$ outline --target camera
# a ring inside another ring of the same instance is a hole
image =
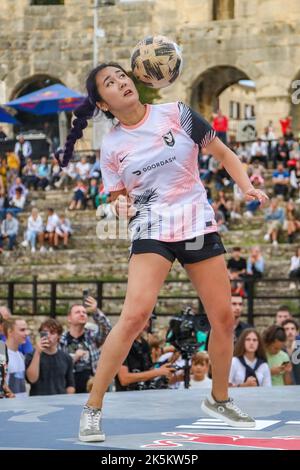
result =
[[[191,307],[185,307],[179,316],[172,317],[169,324],[169,329],[167,333],[167,341],[171,343],[177,349],[183,352],[190,352],[192,353],[200,346],[197,341],[197,333],[195,316]]]
[[[48,332],[46,331],[42,331],[41,330],[40,335],[41,338],[48,337]]]
[[[89,289],[84,289],[83,292],[83,306],[86,307],[87,307],[86,302],[87,297],[89,297]]]

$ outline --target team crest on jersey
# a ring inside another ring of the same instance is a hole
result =
[[[166,134],[162,136],[166,144],[167,145],[171,147],[173,147],[175,143],[175,140],[172,132],[170,129],[170,131],[166,133]]]

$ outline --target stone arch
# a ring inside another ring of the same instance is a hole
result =
[[[35,88],[35,90],[30,90],[34,91],[45,87],[54,84],[59,83],[64,84],[61,80],[57,78],[47,74],[36,74],[26,78],[20,81],[13,89],[10,96],[10,100],[15,99],[31,91],[26,91],[30,88]]]
[[[241,80],[249,80],[250,78],[244,71],[236,67],[229,65],[217,65],[207,69],[199,75],[192,85],[191,102],[192,107],[197,110],[208,119],[210,119],[213,112],[216,111],[218,101],[218,97],[225,89]]]

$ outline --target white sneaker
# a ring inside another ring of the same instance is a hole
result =
[[[270,241],[270,236],[267,232],[267,234],[265,234],[264,239],[264,241]]]
[[[22,243],[21,241],[21,246],[27,248],[29,244],[30,243],[26,240],[25,239]]]
[[[278,246],[278,241],[277,240],[273,240],[272,245],[276,247]]]
[[[49,250],[49,252],[53,252],[53,247],[50,247]]]
[[[249,218],[247,219],[253,218],[253,215],[251,211],[247,211],[244,213],[244,217]]]
[[[296,283],[292,282],[289,284],[289,289],[292,290],[296,289],[297,288]]]
[[[34,247],[32,247],[31,250],[32,253],[36,252],[36,248]]]
[[[102,430],[101,425],[101,420],[102,414],[100,409],[93,409],[87,406],[84,406],[80,419],[79,440],[85,442],[103,442],[105,439],[105,435]]]
[[[40,248],[40,252],[44,253],[48,250],[43,246],[41,246]]]
[[[45,187],[45,191],[50,191],[51,190],[51,186],[49,185]]]

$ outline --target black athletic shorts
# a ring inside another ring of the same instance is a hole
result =
[[[177,258],[181,265],[198,262],[216,256],[226,253],[226,251],[224,247],[220,236],[218,232],[214,232],[190,239],[176,242],[167,242],[151,239],[142,239],[133,241],[130,256],[133,254],[150,253],[156,253],[161,255],[172,262]]]

